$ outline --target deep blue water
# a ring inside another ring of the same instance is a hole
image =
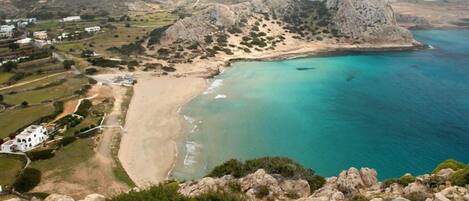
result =
[[[431,45],[436,48],[419,51],[350,54],[337,56],[319,57],[267,62],[239,62],[214,80],[213,89],[195,99],[182,111],[190,120],[187,138],[180,146],[180,156],[174,173],[177,178],[199,178],[213,167],[231,158],[248,159],[263,156],[286,156],[296,160],[324,176],[336,175],[342,170],[352,166],[377,168],[380,179],[400,176],[406,173],[421,174],[429,172],[441,161],[452,158],[469,163],[469,31],[418,31],[413,33],[417,39]]]

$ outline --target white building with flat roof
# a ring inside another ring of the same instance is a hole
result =
[[[14,25],[1,25],[0,28],[0,32],[6,33],[10,33],[14,31],[15,27]]]
[[[66,17],[61,20],[61,22],[67,22],[80,21],[81,19],[81,17],[79,16],[68,16],[70,17]]]
[[[101,28],[100,26],[96,26],[92,27],[89,27],[85,28],[85,31],[88,33],[93,33],[98,32],[102,29]]]
[[[38,31],[33,33],[33,37],[36,39],[45,40],[48,38],[48,35],[46,31]]]
[[[6,152],[13,152],[17,151],[26,152],[32,149],[36,146],[44,142],[49,138],[47,129],[43,126],[35,125],[31,125],[25,129],[19,134],[15,136],[15,138],[6,142],[1,145],[1,151]]]

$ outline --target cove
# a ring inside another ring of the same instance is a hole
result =
[[[358,53],[267,62],[238,62],[214,79],[209,89],[185,106],[181,112],[188,121],[187,135],[179,146],[179,156],[172,174],[177,179],[196,179],[202,177],[215,166],[231,158],[243,160],[266,156],[287,156],[325,176],[332,176],[349,167],[369,167],[377,169],[380,179],[398,177],[406,173],[419,174],[429,173],[439,162],[449,158],[469,162],[469,30],[414,31],[415,38],[435,48],[419,51],[367,53]]]

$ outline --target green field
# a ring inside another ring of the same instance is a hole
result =
[[[2,84],[9,80],[14,74],[12,73],[7,73],[4,72],[0,73],[0,84]]]
[[[15,180],[18,174],[21,170],[25,164],[21,157],[19,156],[15,156],[0,154],[0,186],[11,185]]]
[[[14,94],[4,94],[4,102],[10,104],[14,105],[19,104],[24,101],[26,101],[30,104],[35,104],[50,100],[54,100],[62,98],[73,95],[75,91],[79,90],[83,85],[87,83],[87,80],[83,79],[72,78],[68,78],[67,81],[59,85],[36,90],[32,90]]]
[[[20,128],[28,125],[40,118],[46,116],[53,114],[54,110],[54,106],[51,104],[47,104],[45,105],[37,106],[14,110],[8,110],[0,113],[0,138],[8,137],[8,135],[14,132]]]
[[[63,73],[58,73],[56,74],[39,74],[28,76],[20,80],[19,82],[15,83],[15,85],[19,85],[18,86],[5,89],[0,89],[0,94],[5,94],[14,91],[23,91],[29,89],[33,89],[36,87],[44,85],[60,79],[66,78],[67,74]],[[42,79],[33,82],[29,82],[35,80],[37,79]],[[49,76],[51,77],[46,77]]]

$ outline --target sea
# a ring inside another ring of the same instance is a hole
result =
[[[351,52],[326,56],[262,62],[237,62],[210,82],[210,87],[183,108],[181,113],[187,121],[187,133],[179,145],[179,156],[172,174],[177,179],[197,179],[203,177],[214,167],[229,159],[246,160],[266,156],[284,156],[295,160],[323,176],[333,176],[350,167],[369,167],[377,170],[379,179],[395,178],[407,173],[416,175],[428,173],[439,163],[450,158],[469,163],[469,30],[426,30],[413,32],[416,39],[429,45],[429,50],[367,53]]]

